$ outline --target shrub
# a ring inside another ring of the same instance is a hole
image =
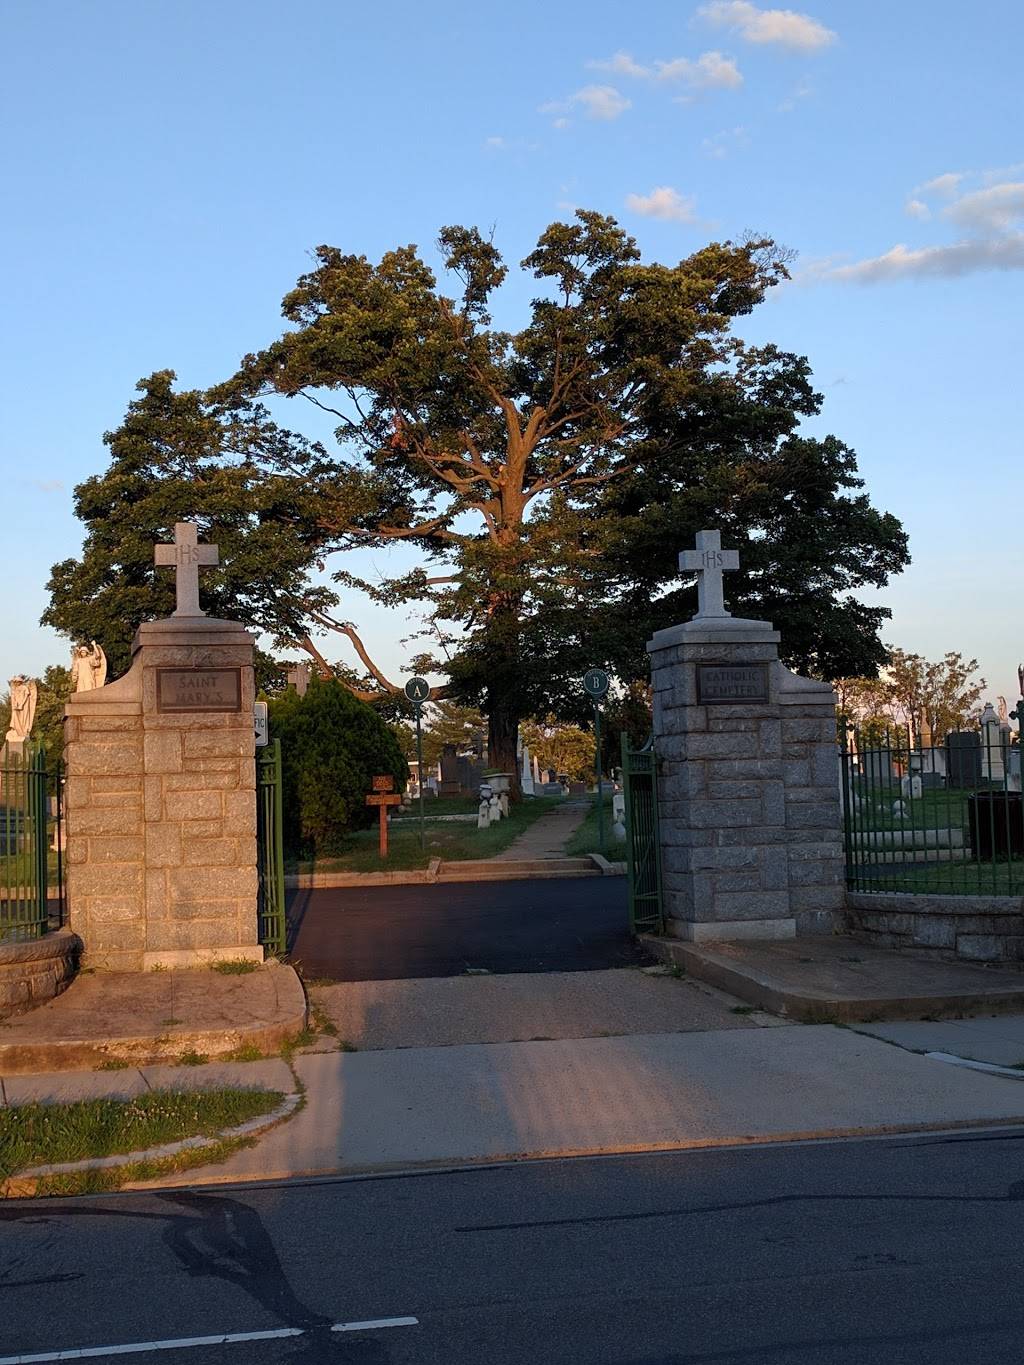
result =
[[[389,774],[395,779],[395,790],[402,791],[408,778],[408,767],[397,736],[372,707],[354,697],[341,682],[313,679],[304,698],[292,689],[269,704],[271,734],[282,744],[284,828],[285,843],[293,850],[307,849],[314,853],[339,852],[349,832],[367,826],[378,815],[364,804],[375,774]]]

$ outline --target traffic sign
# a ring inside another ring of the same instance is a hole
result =
[[[268,704],[263,701],[255,701],[254,706],[254,715],[255,747],[265,747],[269,742]]]
[[[430,692],[430,686],[426,679],[417,676],[409,679],[404,686],[404,692],[408,699],[414,703],[421,704],[429,698]]]
[[[592,668],[587,671],[583,679],[583,686],[588,695],[597,700],[604,697],[609,689],[609,677],[605,671],[597,668]]]

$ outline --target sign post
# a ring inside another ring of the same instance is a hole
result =
[[[394,780],[390,775],[379,775],[372,778],[373,793],[366,797],[366,804],[371,807],[375,806],[379,808],[379,851],[381,859],[385,860],[388,855],[388,807],[401,804],[401,795],[393,792]]]
[[[609,690],[609,679],[606,671],[596,668],[591,668],[584,674],[583,687],[594,702],[595,755],[595,769],[597,788],[598,831],[599,843],[602,855],[606,850],[604,826],[602,767],[601,756],[600,703]]]
[[[424,780],[423,769],[421,716],[423,703],[429,698],[430,688],[426,680],[418,676],[410,679],[404,684],[404,690],[407,697],[414,705],[416,732],[418,775],[418,796],[421,851],[425,850]]]

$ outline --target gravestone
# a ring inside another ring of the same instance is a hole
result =
[[[1002,784],[1006,773],[1005,751],[1009,743],[1009,726],[1004,727],[991,703],[986,703],[980,718],[980,744],[981,776],[989,781]]]
[[[441,796],[456,796],[460,794],[459,763],[455,744],[445,743],[443,748],[440,760],[440,776],[439,792]]]
[[[156,562],[177,570],[177,608],[169,619],[141,624],[135,635],[130,671],[112,684],[73,695],[65,707],[68,922],[84,941],[87,963],[94,967],[127,970],[188,966],[216,959],[264,960],[257,929],[257,892],[253,637],[237,623],[209,618],[199,607],[198,568],[218,562],[216,546],[198,544],[195,526],[178,523],[173,544],[156,546]]]
[[[981,779],[981,743],[979,731],[953,731],[946,736],[946,753],[947,785],[956,788],[975,788]]]
[[[861,749],[858,756],[860,771],[865,781],[867,794],[880,789],[898,785],[899,779],[893,764],[891,749],[871,749]]]
[[[830,932],[844,904],[844,858],[842,846],[835,695],[829,685],[793,675],[778,659],[779,635],[768,622],[735,618],[725,610],[722,572],[738,568],[738,552],[722,549],[718,531],[700,532],[695,550],[680,554],[680,569],[698,576],[698,612],[691,621],[657,632],[647,647],[651,658],[655,744],[659,762],[659,828],[668,932],[694,941],[787,938],[799,932]]]

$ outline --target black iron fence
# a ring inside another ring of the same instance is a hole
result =
[[[848,887],[860,891],[891,891],[986,895],[1024,895],[1024,800],[1021,789],[1020,747],[1008,727],[987,726],[984,730],[953,733],[941,745],[925,746],[913,743],[909,732],[897,728],[872,737],[850,729],[841,745],[841,778]]]
[[[44,747],[26,745],[21,751],[8,744],[0,754],[0,939],[36,939],[64,922],[63,874],[63,831],[61,817],[62,776],[59,762],[48,766]]]

